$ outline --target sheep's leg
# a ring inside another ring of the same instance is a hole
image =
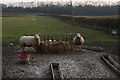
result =
[[[25,48],[23,45],[23,51],[24,53],[24,48]]]
[[[20,50],[23,51],[23,46],[20,46]]]
[[[21,51],[23,52],[24,51],[24,47],[21,47]]]
[[[82,45],[80,45],[80,51],[84,52],[83,48],[82,50]]]
[[[77,45],[77,51],[81,51],[82,49],[81,50],[81,45]]]
[[[23,53],[24,49],[24,44],[21,44],[20,47],[20,48]]]
[[[76,46],[76,51],[79,51],[79,45]]]
[[[37,51],[37,47],[34,47],[34,53],[35,53],[39,52]]]
[[[79,50],[81,50],[81,44],[79,47]]]

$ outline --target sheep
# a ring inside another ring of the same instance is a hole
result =
[[[73,44],[78,46],[78,48],[79,46],[81,50],[81,46],[82,46],[84,42],[84,38],[79,34],[81,33],[77,33],[75,37],[73,39]]]
[[[9,46],[13,46],[14,44],[13,43],[9,43]]]
[[[48,39],[45,40],[51,42],[52,42],[52,39],[48,38]]]
[[[27,47],[38,47],[40,44],[40,34],[36,34],[33,36],[22,36],[20,39],[20,46],[23,51],[24,51],[24,48]]]
[[[53,39],[48,38],[48,39],[45,40],[50,42],[54,41],[55,42],[57,40]]]
[[[33,21],[37,19],[33,18]]]

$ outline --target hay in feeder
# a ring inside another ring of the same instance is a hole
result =
[[[75,48],[72,43],[65,42],[63,41],[56,42],[44,41],[46,42],[41,42],[40,46],[36,48],[36,51],[40,53],[64,53],[71,52],[75,51]]]

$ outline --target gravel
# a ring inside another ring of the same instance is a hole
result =
[[[119,56],[118,54],[108,53],[107,51],[101,52],[97,52],[88,50],[84,50],[84,52],[80,51],[80,52],[69,53],[53,54],[46,54],[34,53],[30,52],[31,57],[30,58],[30,64],[23,64],[25,65],[19,64],[19,59],[16,52],[20,50],[16,47],[3,47],[3,51],[2,58],[3,58],[2,63],[2,77],[5,78],[52,78],[50,69],[50,65],[51,63],[58,62],[60,65],[60,69],[62,73],[64,78],[119,78],[119,77],[105,62],[100,59],[102,58],[100,58],[102,54],[106,54],[112,56],[114,59],[117,58],[116,60],[118,60]]]

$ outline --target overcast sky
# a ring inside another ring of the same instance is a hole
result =
[[[0,0],[0,3],[7,3],[11,2],[9,3],[14,2],[25,2],[38,1],[46,1],[44,2],[49,1],[55,1],[53,2],[57,1],[62,2],[67,1],[71,1],[69,0]],[[100,1],[113,2],[120,1],[120,0],[71,0],[74,1],[80,1],[78,2],[83,1],[81,2],[86,1],[84,2],[89,1]]]

